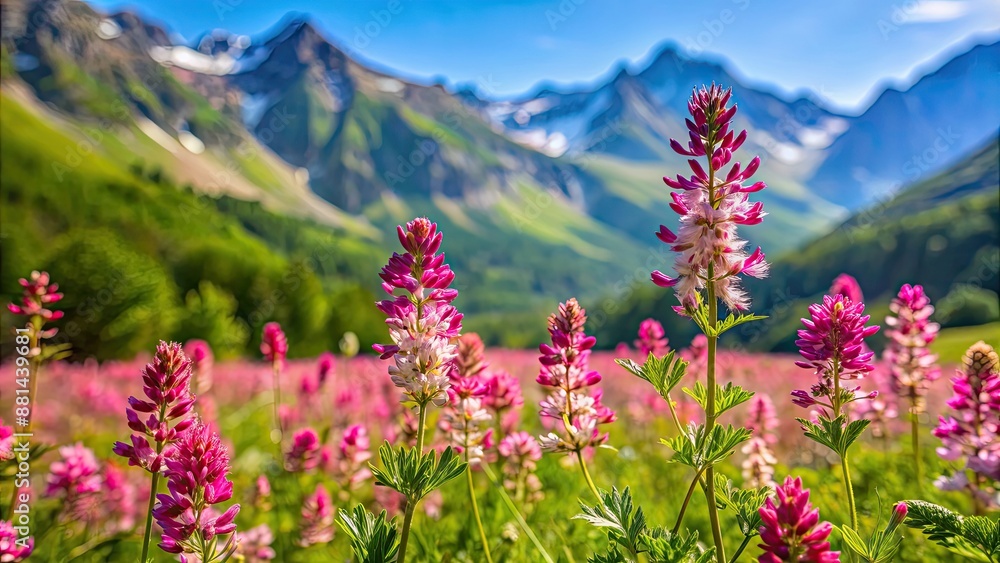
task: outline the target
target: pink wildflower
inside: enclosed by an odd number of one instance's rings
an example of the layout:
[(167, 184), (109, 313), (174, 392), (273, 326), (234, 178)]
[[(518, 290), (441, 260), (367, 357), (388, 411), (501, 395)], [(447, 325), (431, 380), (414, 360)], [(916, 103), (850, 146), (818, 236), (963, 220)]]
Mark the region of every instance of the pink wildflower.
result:
[(920, 285), (912, 286), (904, 284), (890, 305), (891, 314), (884, 320), (887, 326), (886, 335), (888, 341), (883, 357), (890, 366), (892, 378), (892, 387), (898, 396), (908, 398), (914, 415), (922, 412), (929, 384), (940, 376), (940, 371), (935, 364), (937, 356), (931, 353), (928, 347), (937, 336), (939, 325), (928, 320), (935, 310)]
[(606, 441), (608, 435), (599, 433), (599, 425), (613, 422), (616, 417), (614, 411), (602, 404), (599, 390), (588, 395), (585, 390), (601, 380), (600, 373), (589, 369), (589, 357), (597, 339), (584, 333), (584, 327), (587, 318), (585, 311), (574, 298), (560, 304), (558, 312), (548, 318), (548, 328), (552, 343), (539, 346), (541, 369), (536, 381), (541, 385), (554, 388), (541, 404), (541, 416), (562, 420), (565, 432), (561, 434), (553, 433), (540, 437), (542, 450), (554, 452), (574, 452), (579, 454), (588, 447), (600, 445)]
[(319, 436), (315, 430), (311, 428), (305, 428), (296, 432), (293, 436), (291, 448), (285, 453), (285, 468), (291, 472), (308, 472), (316, 469), (320, 461), (319, 457), (321, 448)]
[[(448, 400), (447, 391), (457, 355), (457, 347), (454, 341), (460, 334), (462, 316), (451, 304), (458, 291), (449, 287), (455, 275), (444, 261), (444, 255), (438, 253), (443, 237), (437, 230), (437, 225), (424, 218), (418, 218), (406, 224), (406, 230), (399, 226), (396, 232), (405, 251), (402, 255), (394, 253), (380, 274), (383, 281), (382, 287), (392, 298), (381, 301), (377, 305), (387, 318), (392, 344), (373, 346), (383, 359), (394, 358), (394, 365), (388, 369), (394, 385), (403, 389), (405, 397), (419, 405), (431, 403), (442, 407)], [(404, 290), (404, 295), (394, 295), (396, 289)]]
[(30, 537), (22, 539), (10, 521), (0, 520), (0, 561), (7, 563), (19, 563), (26, 560), (32, 553), (34, 545), (34, 540)]
[[(128, 398), (129, 406), (126, 410), (128, 426), (134, 431), (130, 438), (131, 445), (118, 441), (112, 449), (116, 454), (129, 459), (129, 465), (141, 467), (152, 473), (160, 470), (164, 456), (171, 452), (170, 446), (178, 436), (193, 424), (194, 419), (188, 416), (196, 399), (190, 392), (191, 363), (178, 343), (161, 342), (151, 363), (146, 365), (142, 373), (143, 391), (148, 400), (140, 400), (133, 396)], [(155, 450), (149, 441), (150, 437), (155, 445)], [(147, 413), (149, 418), (142, 419)]]
[(275, 559), (276, 555), (275, 551), (271, 546), (274, 540), (273, 534), (270, 528), (267, 524), (261, 524), (257, 526), (239, 534), (239, 543), (236, 553), (244, 558), (243, 563), (263, 563)]
[(306, 547), (317, 544), (325, 544), (331, 542), (334, 536), (334, 522), (335, 510), (330, 495), (322, 485), (317, 485), (315, 492), (305, 499), (301, 512), (300, 537), (297, 542), (299, 546)]
[(647, 355), (651, 353), (658, 357), (665, 355), (668, 351), (668, 340), (665, 336), (665, 332), (661, 323), (654, 319), (650, 318), (641, 322), (638, 332), (638, 337), (633, 343), (644, 359)]
[(287, 355), (288, 349), (288, 344), (287, 339), (279, 324), (275, 322), (268, 322), (263, 328), (262, 341), (260, 347), (261, 352), (267, 361), (273, 364), (279, 364), (283, 363)]
[(776, 488), (776, 498), (768, 498), (759, 510), (763, 524), (759, 530), (762, 543), (758, 546), (765, 551), (757, 560), (761, 563), (799, 562), (820, 563), (840, 563), (839, 552), (830, 551), (829, 537), (833, 526), (828, 522), (819, 523), (819, 510), (810, 505), (808, 489), (803, 489), (801, 479), (786, 477), (785, 483)]
[[(711, 299), (719, 298), (732, 310), (746, 310), (749, 305), (749, 298), (740, 286), (739, 274), (762, 278), (768, 274), (768, 266), (759, 247), (749, 255), (745, 251), (746, 241), (737, 237), (737, 226), (759, 224), (765, 215), (761, 202), (750, 203), (749, 194), (766, 188), (763, 182), (744, 185), (753, 175), (761, 163), (759, 157), (754, 157), (744, 169), (738, 161), (727, 173), (723, 171), (748, 136), (745, 130), (737, 135), (730, 129), (731, 121), (737, 111), (736, 106), (727, 107), (732, 92), (714, 85), (694, 91), (687, 107), (692, 118), (686, 120), (690, 139), (686, 149), (679, 141), (671, 140), (671, 148), (680, 155), (692, 157), (688, 162), (693, 173), (689, 179), (678, 174), (675, 180), (664, 176), (664, 182), (673, 190), (671, 207), (680, 217), (680, 228), (676, 234), (662, 224), (656, 236), (678, 254), (674, 267), (677, 277), (670, 277), (659, 271), (652, 272), (652, 282), (662, 287), (674, 287), (681, 304), (679, 312), (689, 312), (697, 306), (696, 294), (706, 286), (706, 280), (712, 280), (715, 292)], [(704, 169), (696, 157), (705, 157), (709, 168)]]

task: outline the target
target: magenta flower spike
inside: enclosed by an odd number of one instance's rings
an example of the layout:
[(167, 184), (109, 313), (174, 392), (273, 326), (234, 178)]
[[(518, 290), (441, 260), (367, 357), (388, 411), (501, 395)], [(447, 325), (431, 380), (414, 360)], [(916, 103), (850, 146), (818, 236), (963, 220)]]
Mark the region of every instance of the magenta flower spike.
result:
[(312, 545), (329, 543), (333, 539), (335, 531), (334, 526), (334, 520), (335, 510), (330, 495), (322, 485), (317, 485), (315, 492), (307, 497), (304, 502), (301, 513), (300, 536), (297, 544), (302, 547), (307, 547)]
[(171, 445), (177, 437), (195, 422), (189, 415), (196, 399), (190, 392), (189, 385), (192, 374), (191, 362), (184, 353), (180, 344), (161, 341), (151, 362), (144, 367), (142, 374), (144, 399), (139, 399), (133, 396), (128, 399), (129, 406), (126, 410), (128, 425), (133, 431), (129, 444), (120, 441), (115, 444), (113, 450), (117, 455), (127, 458), (130, 466), (137, 466), (156, 474), (161, 470), (164, 457), (171, 453)]
[(964, 459), (968, 470), (978, 477), (972, 480), (962, 471), (937, 483), (941, 489), (972, 488), (977, 503), (991, 505), (997, 502), (979, 488), (982, 480), (1000, 480), (1000, 358), (994, 349), (983, 341), (979, 341), (968, 349), (962, 359), (962, 366), (952, 379), (954, 395), (945, 404), (955, 412), (950, 417), (940, 416), (938, 427), (932, 432), (943, 442), (937, 451), (941, 458), (948, 461)]
[(0, 462), (4, 462), (14, 458), (14, 443), (15, 445), (14, 431), (13, 427), (4, 425), (2, 417), (0, 419)]
[(489, 390), (486, 383), (475, 377), (461, 377), (454, 380), (449, 389), (449, 404), (443, 413), (440, 427), (449, 436), (449, 442), (457, 453), (464, 453), (466, 462), (473, 466), (478, 465), (483, 459), (486, 450), (492, 447), (492, 431), (490, 427), (493, 417), (484, 406), (484, 400)]
[(758, 563), (804, 562), (813, 563), (840, 563), (840, 552), (831, 551), (828, 539), (832, 530), (832, 525), (828, 522), (819, 522), (819, 510), (813, 507), (809, 501), (809, 489), (803, 489), (801, 479), (786, 477), (784, 483), (776, 488), (775, 498), (768, 498), (759, 510), (763, 524), (759, 530), (762, 543), (758, 546), (765, 551), (758, 558)]
[(610, 423), (617, 419), (614, 411), (602, 404), (600, 390), (588, 390), (601, 380), (600, 373), (589, 368), (589, 357), (597, 339), (585, 334), (586, 313), (574, 297), (560, 305), (558, 311), (549, 317), (547, 322), (552, 344), (541, 344), (539, 348), (541, 369), (536, 381), (541, 385), (554, 388), (541, 403), (540, 416), (561, 421), (564, 431), (560, 433), (552, 432), (539, 438), (543, 451), (582, 454), (584, 449), (605, 443), (607, 436), (599, 431), (599, 425)]
[(309, 472), (317, 468), (320, 462), (320, 452), (322, 447), (318, 433), (313, 428), (304, 428), (293, 435), (291, 448), (285, 453), (285, 469), (291, 472)]
[(859, 283), (854, 277), (847, 274), (840, 274), (834, 281), (829, 292), (830, 295), (841, 295), (855, 303), (860, 303), (864, 301), (862, 290)]
[(92, 450), (78, 442), (74, 445), (59, 447), (60, 459), (51, 464), (44, 495), (60, 497), (63, 502), (61, 517), (69, 521), (88, 521), (95, 496), (102, 490), (103, 480), (100, 474), (100, 466)]
[(323, 386), (333, 371), (336, 364), (336, 358), (331, 352), (323, 352), (319, 357), (317, 363), (317, 379), (320, 387)]
[(858, 388), (840, 388), (841, 381), (859, 379), (874, 369), (872, 362), (874, 353), (868, 350), (863, 340), (879, 331), (878, 325), (866, 326), (870, 317), (863, 314), (865, 305), (838, 294), (824, 296), (823, 302), (809, 306), (810, 319), (801, 319), (805, 328), (797, 332), (799, 337), (795, 343), (804, 359), (796, 362), (796, 366), (813, 370), (819, 379), (809, 392), (797, 390), (792, 393), (794, 403), (805, 408), (817, 405), (830, 409), (835, 417), (840, 415), (842, 406), (855, 400), (876, 398), (877, 391), (867, 395), (857, 395)]
[(381, 272), (382, 288), (392, 297), (377, 303), (378, 309), (386, 315), (392, 344), (378, 344), (373, 347), (384, 359), (393, 358), (395, 364), (388, 369), (393, 384), (402, 389), (406, 400), (411, 401), (421, 408), (431, 403), (442, 407), (448, 400), (447, 392), (457, 356), (456, 340), (460, 336), (462, 315), (450, 304), (457, 295), (457, 290), (449, 288), (455, 276), (442, 254), (438, 254), (443, 238), (436, 225), (425, 218), (418, 218), (406, 224), (406, 228), (397, 227), (398, 238), (406, 253), (401, 255), (395, 252)]
[(665, 332), (662, 324), (654, 319), (650, 318), (641, 322), (638, 332), (638, 337), (634, 342), (635, 347), (640, 353), (644, 357), (651, 353), (658, 357), (664, 355), (669, 351), (668, 344), (668, 340), (665, 336)]
[(211, 389), (213, 382), (213, 375), (212, 370), (214, 362), (214, 357), (210, 346), (206, 341), (195, 339), (185, 343), (184, 347), (184, 351), (192, 362), (193, 374), (191, 387), (200, 395), (207, 393)]
[(542, 458), (542, 450), (537, 440), (527, 432), (520, 431), (511, 433), (504, 437), (498, 445), (498, 451), (504, 460), (502, 468), (505, 488), (512, 492), (517, 500), (530, 506), (541, 500), (544, 496), (542, 489), (542, 484), (535, 473), (538, 461)]
[[(7, 308), (12, 314), (30, 317), (37, 317), (46, 322), (58, 320), (65, 314), (61, 311), (48, 309), (48, 305), (59, 301), (63, 298), (63, 294), (58, 292), (58, 284), (50, 283), (50, 278), (47, 272), (32, 271), (29, 279), (21, 278), (18, 283), (24, 288), (20, 304), (10, 303)], [(53, 331), (44, 337), (53, 337), (56, 331)]]
[(0, 520), (0, 561), (7, 563), (19, 563), (26, 560), (31, 555), (34, 545), (34, 539), (30, 537), (26, 538), (21, 538), (11, 521)]
[(741, 448), (741, 452), (746, 456), (742, 465), (742, 475), (747, 486), (753, 487), (776, 486), (773, 477), (777, 461), (770, 447), (777, 441), (774, 431), (779, 424), (772, 401), (766, 394), (756, 393), (749, 404), (747, 422), (744, 426), (755, 433)]
[(237, 548), (235, 518), (241, 507), (236, 503), (220, 514), (213, 506), (230, 500), (233, 495), (233, 487), (227, 476), (230, 469), (229, 456), (218, 436), (207, 427), (199, 423), (188, 430), (177, 441), (174, 454), (165, 461), (169, 494), (157, 494), (157, 501), (152, 514), (163, 531), (163, 538), (159, 546), (167, 553), (191, 555), (203, 563), (211, 563), (228, 560)]
[(281, 373), (284, 366), (288, 350), (288, 344), (286, 336), (277, 322), (268, 322), (263, 328), (260, 349), (266, 361), (272, 365), (273, 417), (273, 427), (271, 433), (271, 439), (274, 444), (281, 444), (285, 425), (281, 413), (282, 409), (281, 400)]
[(885, 319), (887, 344), (883, 357), (890, 366), (892, 379), (892, 389), (902, 398), (906, 398), (911, 404), (912, 411), (917, 414), (923, 411), (924, 398), (930, 384), (940, 376), (940, 371), (936, 364), (937, 356), (930, 352), (929, 345), (935, 340), (940, 326), (928, 320), (935, 310), (920, 285), (912, 286), (905, 284), (890, 304), (891, 314)]
[[(677, 311), (684, 313), (697, 307), (696, 293), (707, 287), (709, 280), (714, 290), (711, 299), (719, 298), (733, 311), (745, 311), (749, 305), (749, 298), (740, 286), (739, 275), (766, 278), (769, 267), (760, 248), (748, 254), (745, 250), (746, 242), (737, 236), (738, 225), (758, 225), (766, 215), (760, 202), (751, 202), (748, 195), (766, 188), (762, 181), (746, 185), (760, 165), (760, 157), (755, 157), (743, 168), (738, 161), (727, 171), (723, 170), (747, 138), (746, 130), (736, 135), (730, 127), (737, 110), (735, 105), (728, 106), (732, 91), (714, 85), (695, 90), (688, 104), (691, 119), (686, 120), (690, 139), (686, 148), (679, 141), (671, 140), (671, 149), (683, 156), (692, 157), (688, 162), (693, 174), (690, 178), (678, 174), (675, 179), (664, 177), (664, 182), (673, 190), (671, 207), (680, 217), (680, 228), (676, 234), (662, 224), (656, 236), (678, 254), (674, 267), (677, 277), (671, 277), (659, 271), (651, 272), (652, 282), (662, 287), (673, 287), (681, 304)], [(710, 166), (708, 173), (698, 161), (697, 157), (704, 157)]]
[(341, 493), (344, 501), (349, 500), (350, 492), (356, 489), (372, 475), (367, 463), (372, 456), (370, 449), (370, 441), (368, 433), (365, 427), (359, 424), (355, 424), (348, 427), (344, 432), (338, 447), (335, 471), (339, 477), (341, 485)]

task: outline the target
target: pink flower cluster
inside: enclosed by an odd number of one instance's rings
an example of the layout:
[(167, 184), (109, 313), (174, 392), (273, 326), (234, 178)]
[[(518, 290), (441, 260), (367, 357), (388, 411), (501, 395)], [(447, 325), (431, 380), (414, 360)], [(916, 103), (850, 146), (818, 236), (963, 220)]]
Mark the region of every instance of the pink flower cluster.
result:
[[(425, 218), (418, 218), (406, 224), (406, 229), (397, 226), (397, 235), (405, 251), (402, 255), (395, 252), (381, 272), (382, 288), (393, 298), (380, 301), (376, 306), (386, 315), (392, 344), (373, 346), (383, 359), (394, 358), (394, 364), (389, 370), (393, 383), (402, 389), (406, 398), (421, 406), (431, 402), (442, 407), (448, 400), (447, 392), (457, 353), (454, 341), (460, 334), (462, 316), (451, 304), (458, 291), (449, 287), (455, 275), (438, 252), (443, 238), (436, 225)], [(404, 290), (404, 295), (394, 295), (396, 289)]]
[(669, 351), (668, 344), (668, 340), (665, 336), (665, 332), (662, 324), (654, 319), (650, 318), (641, 322), (638, 331), (638, 338), (633, 342), (636, 348), (644, 358), (651, 353), (658, 357), (664, 355)]
[(285, 454), (285, 469), (291, 472), (308, 472), (317, 468), (320, 463), (322, 446), (319, 436), (313, 428), (305, 428), (298, 431), (293, 435), (292, 444)]
[(322, 485), (317, 485), (315, 492), (306, 498), (302, 508), (300, 528), (300, 536), (297, 542), (301, 547), (307, 547), (312, 545), (329, 543), (334, 537), (334, 523), (335, 510), (330, 495)]
[(262, 340), (260, 347), (261, 353), (267, 361), (273, 364), (282, 364), (287, 356), (288, 350), (288, 341), (278, 322), (269, 322), (263, 327)]
[(19, 535), (10, 521), (0, 520), (0, 561), (7, 563), (19, 563), (26, 560), (32, 553), (34, 545), (34, 539), (30, 537), (24, 540)]
[[(170, 445), (177, 437), (194, 423), (194, 419), (188, 416), (196, 399), (190, 392), (191, 363), (179, 344), (160, 341), (151, 363), (146, 365), (142, 373), (143, 391), (148, 400), (141, 400), (133, 396), (128, 398), (129, 406), (126, 410), (128, 426), (134, 431), (130, 438), (131, 445), (118, 441), (112, 449), (118, 455), (129, 459), (129, 465), (141, 467), (150, 472), (158, 472), (161, 468), (164, 457), (170, 455)], [(149, 443), (150, 437), (156, 446), (155, 450)]]
[(0, 462), (8, 461), (14, 458), (14, 443), (15, 445), (14, 431), (13, 427), (4, 425), (2, 417), (0, 419)]
[(340, 476), (342, 492), (348, 492), (355, 489), (371, 476), (371, 472), (366, 463), (372, 456), (370, 449), (370, 442), (367, 430), (360, 423), (348, 427), (344, 432), (339, 445), (338, 456), (335, 467), (336, 473)]
[[(689, 136), (687, 148), (672, 138), (670, 147), (681, 156), (693, 157), (687, 161), (694, 175), (687, 178), (678, 174), (675, 180), (664, 176), (664, 182), (673, 189), (671, 207), (680, 217), (680, 228), (676, 234), (662, 224), (656, 236), (679, 254), (673, 266), (678, 276), (670, 277), (659, 271), (652, 272), (652, 282), (662, 287), (674, 287), (682, 306), (678, 312), (693, 310), (697, 305), (696, 294), (711, 280), (716, 294), (708, 297), (721, 299), (732, 310), (746, 310), (749, 305), (749, 296), (740, 288), (739, 274), (760, 278), (768, 275), (768, 266), (759, 247), (748, 255), (744, 249), (747, 243), (736, 235), (738, 225), (758, 225), (766, 214), (760, 202), (750, 202), (749, 194), (766, 188), (763, 182), (745, 185), (761, 165), (759, 157), (754, 157), (744, 169), (738, 161), (724, 175), (722, 170), (748, 137), (745, 130), (736, 135), (729, 127), (738, 107), (727, 107), (732, 92), (714, 84), (693, 92), (687, 108), (692, 118), (686, 120)], [(698, 162), (697, 157), (706, 157), (707, 170)]]
[[(58, 284), (50, 283), (50, 275), (46, 272), (33, 271), (28, 279), (22, 278), (18, 281), (24, 289), (20, 304), (10, 303), (7, 308), (14, 314), (30, 317), (38, 316), (44, 322), (57, 320), (63, 317), (64, 312), (51, 310), (46, 306), (59, 301), (63, 298), (63, 294), (58, 292)], [(42, 338), (47, 338), (56, 335), (56, 330), (43, 332)]]
[(447, 433), (450, 442), (457, 452), (465, 454), (466, 461), (473, 466), (482, 462), (486, 450), (492, 447), (492, 435), (493, 431), (490, 427), (493, 417), (485, 407), (484, 400), (489, 390), (489, 386), (476, 377), (459, 377), (453, 381), (448, 391), (451, 402), (442, 415), (441, 428)]
[(928, 347), (937, 336), (939, 325), (928, 320), (935, 310), (921, 285), (912, 286), (905, 284), (890, 304), (891, 314), (885, 320), (888, 342), (883, 357), (890, 366), (892, 388), (896, 394), (909, 400), (915, 412), (922, 412), (924, 400), (930, 383), (940, 377), (940, 370), (935, 364), (937, 356), (931, 353)]
[(795, 343), (805, 361), (797, 361), (796, 365), (802, 368), (815, 370), (819, 382), (812, 386), (811, 391), (795, 390), (792, 394), (794, 403), (805, 408), (817, 405), (833, 410), (835, 405), (845, 404), (861, 398), (873, 399), (878, 395), (877, 391), (865, 396), (855, 396), (860, 388), (841, 389), (841, 397), (834, 397), (835, 377), (838, 385), (843, 380), (859, 379), (874, 369), (871, 363), (874, 353), (867, 349), (863, 340), (879, 331), (878, 325), (866, 326), (870, 316), (864, 314), (864, 303), (854, 302), (840, 294), (824, 296), (823, 302), (809, 306), (810, 319), (800, 319), (805, 328), (798, 331), (798, 339)]
[(777, 462), (770, 446), (777, 441), (774, 431), (779, 424), (772, 401), (767, 395), (757, 393), (750, 402), (746, 427), (754, 432), (753, 436), (743, 445), (741, 451), (746, 457), (742, 465), (742, 475), (748, 487), (776, 486), (773, 480), (774, 466)]
[(801, 478), (786, 477), (784, 483), (776, 488), (776, 498), (768, 498), (759, 510), (763, 525), (759, 529), (762, 542), (759, 546), (765, 552), (758, 557), (758, 563), (802, 562), (815, 563), (839, 563), (840, 559), (839, 552), (831, 551), (829, 539), (833, 526), (828, 522), (819, 522), (819, 509), (813, 508), (809, 500), (809, 490), (802, 488)]
[(542, 451), (538, 442), (527, 432), (520, 431), (512, 433), (504, 437), (498, 445), (498, 450), (504, 461), (502, 468), (504, 476), (504, 486), (513, 493), (516, 499), (529, 506), (543, 499), (542, 484), (535, 473), (537, 462), (542, 458)]
[(100, 474), (100, 466), (92, 450), (78, 442), (74, 445), (59, 447), (60, 459), (51, 464), (45, 492), (46, 496), (59, 496), (63, 498), (63, 516), (72, 519), (86, 518), (92, 500), (102, 487), (102, 478)]
[[(232, 499), (233, 487), (227, 476), (230, 469), (229, 456), (218, 435), (199, 423), (183, 434), (176, 443), (174, 453), (165, 460), (168, 494), (156, 494), (157, 502), (153, 510), (153, 517), (164, 532), (160, 548), (169, 553), (190, 554), (203, 563), (227, 560), (236, 550), (235, 518), (241, 507), (236, 503), (220, 515), (212, 507)], [(221, 538), (228, 535), (228, 539), (219, 551), (217, 537)]]
[(601, 380), (600, 373), (589, 369), (589, 357), (597, 339), (584, 333), (586, 313), (574, 297), (559, 306), (558, 312), (549, 317), (548, 322), (551, 344), (541, 344), (539, 348), (541, 369), (536, 381), (540, 384), (554, 389), (541, 403), (541, 416), (562, 421), (565, 432), (560, 434), (552, 432), (539, 438), (543, 450), (553, 452), (582, 452), (585, 448), (602, 444), (607, 438), (607, 434), (600, 434), (599, 425), (613, 422), (616, 417), (615, 412), (601, 403), (601, 393), (599, 389), (588, 392), (589, 388)]
[(952, 379), (954, 395), (947, 401), (947, 405), (956, 412), (952, 417), (940, 417), (938, 426), (933, 432), (942, 441), (942, 447), (938, 448), (938, 454), (946, 460), (966, 459), (967, 467), (975, 473), (993, 480), (1000, 480), (1000, 358), (991, 346), (979, 341), (967, 350), (962, 360), (962, 367)]

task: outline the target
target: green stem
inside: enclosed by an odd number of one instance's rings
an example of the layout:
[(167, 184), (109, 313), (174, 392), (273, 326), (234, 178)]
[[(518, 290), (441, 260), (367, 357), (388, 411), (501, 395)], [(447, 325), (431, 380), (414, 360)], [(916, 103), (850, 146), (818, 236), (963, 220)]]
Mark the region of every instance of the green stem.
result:
[[(717, 336), (708, 336), (706, 416), (705, 436), (710, 438), (716, 423), (716, 366)], [(715, 490), (714, 468), (711, 464), (707, 466), (705, 479), (706, 483), (705, 492), (716, 551), (716, 556), (718, 563), (726, 563), (724, 546), (718, 512)], [(714, 284), (714, 264), (710, 263), (708, 268), (707, 297), (709, 305), (708, 319), (710, 328), (714, 330), (717, 325), (718, 315)], [(710, 176), (714, 172), (710, 169)], [(712, 185), (712, 177), (709, 184)]]
[(283, 436), (283, 432), (280, 415), (280, 369), (277, 360), (272, 365), (273, 387), (273, 407), (274, 425), (271, 438), (273, 443), (280, 444)]
[(922, 478), (921, 455), (919, 443), (919, 415), (915, 399), (911, 402), (911, 437), (917, 484), (918, 490), (922, 488)]
[(730, 560), (730, 563), (736, 563), (739, 559), (739, 557), (750, 542), (752, 536), (744, 536), (744, 539), (739, 547)]
[[(408, 538), (416, 503), (408, 497), (400, 537), (400, 541), (396, 563), (404, 563)], [(421, 457), (423, 453), (425, 428), (426, 419), (426, 404), (420, 403), (418, 406), (417, 451)]]
[(482, 523), (474, 488), (472, 472), (472, 466), (468, 465), (466, 470), (468, 487), (474, 516), (477, 526), (487, 563), (492, 563), (493, 560), (491, 554), (487, 537)]
[(695, 475), (687, 492), (677, 517), (677, 519), (672, 531), (676, 534), (679, 530), (688, 505), (692, 497), (696, 485), (700, 482), (701, 473), (699, 470)]
[(679, 435), (683, 434), (683, 428), (677, 414), (676, 409), (669, 393), (668, 392), (666, 399), (672, 419), (677, 429)]
[(589, 488), (600, 503), (602, 500), (597, 488), (593, 481), (583, 456), (583, 450), (576, 452), (580, 466)]
[(496, 490), (500, 493), (501, 497), (507, 508), (521, 528), (529, 538), (536, 548), (546, 563), (553, 563), (552, 559), (542, 545), (532, 530), (518, 510), (502, 485), (492, 471), (488, 464), (483, 464), (484, 471)]
[(147, 509), (145, 528), (143, 539), (140, 562), (145, 563), (148, 559), (149, 545), (151, 537), (153, 514), (152, 514), (155, 502), (156, 494), (160, 476), (159, 471), (153, 473), (151, 482), (151, 486)]
[(852, 482), (848, 462), (848, 457), (845, 451), (845, 455), (841, 458), (841, 465), (847, 492), (848, 503), (851, 519), (851, 525), (854, 530), (858, 530), (858, 526), (856, 508)]

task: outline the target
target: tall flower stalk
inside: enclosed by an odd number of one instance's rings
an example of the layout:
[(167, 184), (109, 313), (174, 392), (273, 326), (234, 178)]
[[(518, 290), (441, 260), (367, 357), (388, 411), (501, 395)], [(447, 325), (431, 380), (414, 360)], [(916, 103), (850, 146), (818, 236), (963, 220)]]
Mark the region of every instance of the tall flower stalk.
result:
[(966, 489), (971, 490), (977, 515), (987, 506), (996, 504), (994, 493), (988, 483), (1000, 481), (1000, 357), (994, 349), (982, 340), (971, 346), (963, 356), (961, 367), (952, 379), (954, 395), (946, 402), (954, 413), (947, 417), (942, 416), (933, 434), (943, 442), (937, 451), (940, 457), (948, 461), (965, 459), (965, 467), (950, 477), (939, 479), (938, 486), (943, 489)]
[[(749, 194), (766, 188), (763, 182), (747, 183), (761, 164), (756, 156), (743, 168), (739, 162), (724, 170), (747, 138), (746, 130), (737, 134), (729, 127), (738, 108), (728, 105), (732, 92), (714, 84), (694, 91), (687, 105), (691, 118), (686, 120), (689, 136), (687, 147), (672, 139), (670, 145), (676, 153), (687, 157), (693, 176), (664, 177), (664, 182), (672, 189), (670, 206), (680, 217), (680, 228), (676, 234), (662, 224), (656, 236), (678, 254), (674, 264), (675, 278), (654, 270), (651, 280), (660, 287), (673, 287), (681, 305), (674, 310), (695, 320), (707, 338), (706, 382), (704, 435), (712, 441), (718, 415), (716, 358), (719, 335), (736, 324), (757, 319), (753, 316), (729, 317), (720, 327), (717, 302), (721, 300), (732, 312), (746, 311), (750, 298), (740, 286), (740, 276), (765, 277), (769, 267), (760, 248), (747, 255), (746, 242), (737, 236), (737, 226), (759, 224), (765, 215), (762, 203), (749, 201)], [(726, 561), (716, 501), (714, 463), (709, 462), (705, 470), (705, 489), (717, 560), (721, 563)]]
[[(392, 344), (377, 344), (373, 347), (384, 359), (393, 358), (393, 363), (388, 370), (393, 384), (403, 390), (404, 402), (414, 407), (417, 413), (417, 428), (416, 451), (418, 457), (423, 456), (427, 411), (430, 405), (443, 406), (448, 402), (448, 393), (457, 355), (457, 340), (460, 335), (462, 315), (451, 304), (459, 292), (450, 287), (455, 275), (439, 251), (443, 237), (436, 225), (426, 218), (418, 218), (397, 229), (398, 238), (405, 252), (401, 255), (395, 252), (381, 271), (382, 287), (391, 298), (376, 303), (379, 310), (386, 315)], [(408, 498), (400, 538), (398, 563), (403, 563), (416, 502), (420, 498)]]
[(143, 468), (151, 474), (151, 483), (141, 555), (141, 561), (146, 562), (152, 529), (153, 510), (165, 458), (173, 454), (173, 445), (184, 431), (190, 428), (195, 418), (188, 416), (195, 401), (189, 387), (192, 374), (191, 362), (184, 353), (180, 344), (161, 341), (151, 363), (147, 364), (142, 373), (143, 391), (148, 401), (129, 396), (126, 412), (129, 427), (133, 430), (129, 444), (120, 441), (115, 443), (113, 450), (117, 455), (127, 458), (129, 465)]
[(280, 410), (281, 402), (280, 387), (282, 370), (288, 350), (288, 344), (287, 339), (279, 324), (271, 321), (264, 326), (262, 335), (261, 352), (266, 360), (271, 364), (272, 370), (273, 405), (273, 426), (271, 437), (273, 443), (280, 444), (283, 437), (283, 428)]
[[(63, 299), (63, 294), (58, 292), (58, 284), (50, 283), (50, 275), (46, 272), (33, 271), (28, 279), (22, 278), (18, 281), (23, 288), (20, 303), (8, 303), (8, 310), (13, 314), (26, 317), (28, 321), (23, 329), (15, 329), (15, 341), (19, 348), (24, 346), (27, 353), (18, 353), (29, 358), (30, 371), (22, 372), (23, 367), (21, 363), (17, 363), (17, 380), (19, 389), (24, 389), (22, 381), (27, 380), (28, 407), (25, 415), (18, 414), (18, 426), (23, 428), (19, 432), (30, 433), (34, 417), (33, 413), (38, 407), (37, 384), (43, 361), (54, 352), (44, 348), (43, 341), (54, 337), (59, 329), (54, 328), (46, 329), (44, 325), (64, 317), (64, 312), (50, 309), (50, 305)], [(28, 373), (26, 378), (21, 373)]]
[(798, 339), (795, 343), (805, 361), (796, 361), (797, 366), (814, 371), (818, 381), (808, 390), (795, 390), (792, 394), (794, 403), (804, 408), (820, 407), (822, 411), (817, 422), (799, 419), (808, 437), (830, 448), (840, 456), (852, 528), (857, 530), (857, 512), (849, 466), (848, 449), (870, 423), (867, 419), (850, 420), (845, 408), (853, 401), (877, 398), (877, 391), (866, 394), (860, 392), (860, 386), (847, 386), (851, 380), (858, 380), (874, 369), (871, 363), (874, 355), (864, 343), (864, 339), (879, 331), (878, 325), (866, 326), (871, 316), (864, 314), (864, 303), (854, 301), (842, 294), (824, 296), (823, 302), (809, 306), (810, 318), (801, 320), (805, 328), (798, 331)]
[(563, 428), (563, 433), (551, 432), (538, 438), (543, 451), (568, 453), (576, 457), (589, 488), (597, 499), (601, 497), (586, 465), (585, 450), (602, 444), (609, 438), (606, 433), (601, 433), (599, 426), (613, 422), (616, 418), (615, 412), (601, 403), (601, 391), (592, 387), (601, 380), (601, 374), (589, 368), (589, 357), (597, 339), (583, 333), (587, 318), (586, 313), (574, 297), (559, 305), (558, 311), (549, 317), (548, 322), (551, 344), (541, 344), (539, 348), (541, 369), (536, 382), (553, 390), (540, 404), (542, 417), (560, 421)]
[(921, 458), (919, 444), (919, 418), (925, 408), (925, 398), (930, 384), (940, 376), (940, 371), (936, 364), (937, 356), (930, 352), (929, 346), (937, 336), (939, 325), (928, 320), (935, 310), (920, 285), (913, 286), (904, 284), (890, 305), (891, 314), (885, 318), (887, 343), (883, 357), (890, 367), (892, 389), (899, 397), (908, 400), (910, 406), (911, 440), (918, 487), (922, 484)]

